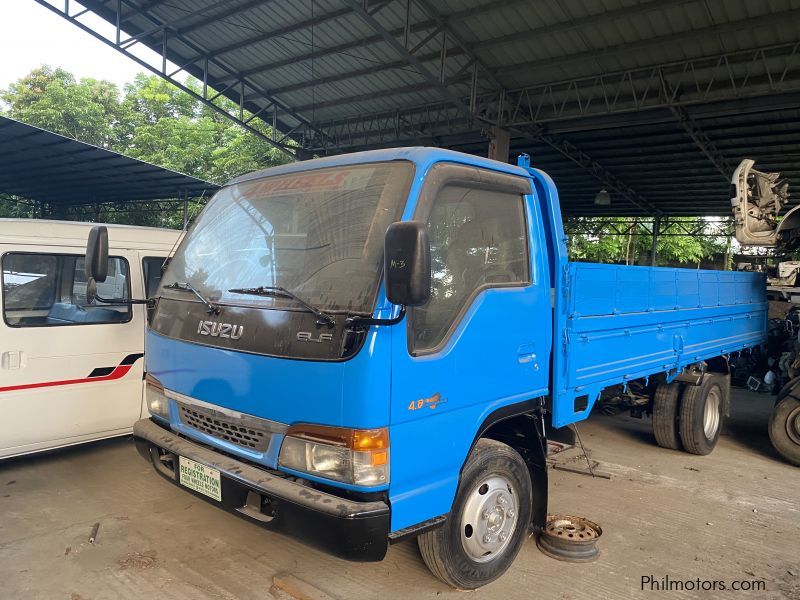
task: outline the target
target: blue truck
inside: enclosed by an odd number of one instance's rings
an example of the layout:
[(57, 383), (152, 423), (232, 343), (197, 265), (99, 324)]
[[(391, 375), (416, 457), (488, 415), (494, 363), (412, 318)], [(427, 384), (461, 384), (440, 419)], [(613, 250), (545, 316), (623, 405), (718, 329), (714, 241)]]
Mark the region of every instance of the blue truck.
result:
[[(164, 275), (146, 339), (146, 399), (151, 417), (134, 425), (136, 447), (161, 475), (195, 494), (262, 525), (353, 560), (382, 560), (390, 544), (416, 536), (423, 559), (437, 578), (459, 589), (475, 589), (497, 578), (509, 567), (529, 533), (541, 531), (548, 512), (547, 435), (587, 417), (604, 388), (647, 381), (656, 439), (660, 445), (705, 455), (714, 447), (730, 400), (727, 356), (764, 343), (767, 317), (764, 280), (761, 274), (568, 262), (556, 185), (523, 154), (517, 166), (436, 148), (401, 148), (323, 158), (276, 167), (237, 178), (217, 192), (179, 245)], [(102, 234), (87, 245), (88, 273), (103, 263)]]

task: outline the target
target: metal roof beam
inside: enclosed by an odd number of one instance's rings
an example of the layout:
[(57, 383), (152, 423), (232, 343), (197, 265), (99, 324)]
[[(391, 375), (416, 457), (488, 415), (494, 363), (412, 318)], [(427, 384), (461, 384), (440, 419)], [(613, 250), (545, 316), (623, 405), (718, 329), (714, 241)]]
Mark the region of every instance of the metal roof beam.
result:
[[(321, 110), (349, 104), (357, 103), (364, 100), (364, 93), (331, 100), (323, 101), (294, 106), (292, 107), (294, 111), (301, 112), (315, 110)], [(391, 94), (384, 94), (377, 92), (381, 98), (400, 96), (411, 93), (428, 90), (430, 89), (430, 85), (424, 82), (420, 82), (393, 89)], [(449, 79), (444, 82), (445, 86), (467, 81), (469, 77), (463, 76)], [(466, 109), (466, 102), (463, 107)]]
[(555, 59), (549, 58), (522, 62), (496, 68), (496, 72), (499, 77), (523, 71), (530, 72), (542, 68), (557, 69), (578, 61), (595, 60), (629, 54), (654, 47), (678, 43), (688, 40), (703, 39), (712, 34), (726, 34), (741, 30), (744, 27), (751, 30), (756, 27), (772, 26), (796, 19), (800, 16), (800, 9), (790, 9), (761, 16), (702, 28), (649, 38), (638, 42), (627, 43), (605, 48), (597, 48), (579, 52)]
[[(436, 76), (427, 69), (417, 56), (396, 39), (392, 32), (388, 30), (372, 15), (364, 7), (361, 0), (344, 0), (353, 10), (355, 14), (371, 28), (383, 37), (384, 41), (401, 57), (408, 61), (424, 78), (430, 82), (441, 96), (457, 109), (469, 117), (470, 113), (467, 105), (462, 102), (461, 95), (450, 89), (444, 79), (444, 68), (442, 68), (440, 76)], [(446, 58), (444, 51), (446, 47), (446, 37), (443, 42), (442, 63)]]
[[(259, 74), (279, 69), (284, 67), (314, 60), (335, 54), (341, 54), (357, 48), (361, 48), (370, 45), (383, 41), (382, 36), (376, 35), (364, 39), (345, 42), (331, 47), (318, 49), (300, 56), (293, 56), (255, 67), (242, 71), (243, 75), (249, 77)], [(414, 31), (423, 29), (427, 30), (435, 26), (432, 21), (426, 25), (419, 24), (412, 27)], [(404, 33), (404, 28), (398, 28), (391, 31), (398, 36)]]
[[(352, 13), (352, 9), (348, 8), (343, 8), (327, 13), (273, 30), (221, 47), (209, 50), (208, 54), (218, 57), (278, 37), (285, 36), (298, 31), (316, 26)], [(245, 76), (249, 76), (259, 71), (252, 69), (244, 73)]]
[(555, 135), (546, 133), (540, 129), (534, 129), (521, 132), (535, 140), (543, 142), (551, 147), (594, 177), (602, 184), (618, 193), (631, 204), (645, 211), (649, 211), (654, 215), (662, 214), (661, 210), (587, 154), (568, 141)]
[(719, 150), (711, 139), (695, 122), (684, 107), (676, 105), (669, 100), (679, 96), (679, 89), (671, 85), (660, 72), (660, 79), (662, 87), (662, 92), (669, 105), (669, 109), (690, 138), (711, 163), (721, 174), (726, 181), (730, 181), (734, 168), (727, 159)]
[[(283, 67), (313, 60), (359, 48), (363, 48), (385, 41), (381, 35), (375, 35), (364, 38), (350, 41), (330, 47), (320, 49), (301, 55), (293, 56), (256, 67), (244, 71), (243, 75), (250, 76), (278, 69)], [(455, 12), (443, 20), (446, 26), (450, 26), (463, 20), (502, 8), (526, 3), (530, 0), (494, 0), (491, 2)], [(437, 26), (437, 21), (433, 19), (429, 19), (416, 23), (411, 23), (408, 31), (412, 32), (427, 31)], [(404, 36), (406, 32), (405, 26), (390, 30), (394, 37)], [(257, 36), (250, 39), (242, 48), (263, 41), (262, 36)], [(390, 3), (394, 0), (388, 0), (386, 4)], [(349, 8), (348, 13), (353, 12)]]
[(729, 181), (733, 174), (734, 168), (724, 155), (720, 151), (711, 139), (694, 121), (685, 108), (678, 106), (669, 106), (670, 110), (680, 124), (694, 143), (726, 180)]
[[(384, 73), (390, 70), (407, 68), (408, 64), (406, 60), (399, 60), (336, 74), (307, 81), (274, 88), (271, 90), (273, 94), (278, 95), (298, 91), (331, 83), (337, 83), (351, 79), (366, 76), (377, 73)], [(440, 51), (420, 55), (419, 59), (423, 62), (429, 62), (440, 57)], [(448, 56), (462, 55), (463, 51), (458, 48), (448, 48)]]
[[(454, 40), (463, 49), (466, 54), (472, 61), (483, 69), (483, 76), (488, 79), (497, 92), (503, 90), (503, 86), (494, 75), (492, 70), (486, 62), (474, 52), (474, 46), (468, 43), (452, 26), (452, 22), (445, 17), (439, 14), (433, 5), (427, 0), (414, 0), (423, 10), (426, 14), (434, 20), (441, 29), (447, 33), (447, 38)], [(413, 0), (407, 0), (410, 6)]]
[(558, 36), (578, 29), (612, 21), (620, 18), (636, 16), (669, 6), (689, 4), (696, 4), (698, 0), (647, 0), (634, 5), (601, 12), (563, 22), (544, 25), (527, 30), (479, 41), (473, 45), (473, 49), (477, 52), (509, 43), (529, 40), (538, 35)]
[(228, 18), (247, 12), (255, 8), (269, 4), (275, 0), (250, 0), (249, 2), (236, 6), (230, 6), (230, 2), (221, 2), (217, 6), (226, 6), (225, 10), (209, 15), (203, 14), (204, 18), (200, 20), (183, 27), (178, 28), (176, 31), (179, 35), (189, 34)]
[[(707, 102), (720, 95), (733, 96), (746, 95), (749, 89), (764, 93), (800, 88), (800, 72), (789, 68), (791, 64), (800, 62), (799, 43), (793, 42), (702, 57), (592, 76), (535, 85), (509, 91), (506, 105), (511, 107), (510, 124), (526, 124), (603, 113), (631, 111), (690, 102)], [(661, 77), (666, 78), (672, 88), (681, 93), (670, 102), (666, 102), (661, 91)], [(498, 105), (498, 92), (480, 96), (479, 104)], [(561, 64), (561, 60), (542, 60), (536, 64), (550, 68)], [(567, 61), (592, 58), (597, 53), (578, 53)], [(664, 36), (643, 42), (648, 46), (665, 43)], [(765, 69), (766, 73), (760, 77), (750, 74), (757, 69)], [(380, 95), (387, 98), (393, 94), (393, 90), (387, 90)], [(740, 75), (731, 71), (734, 65), (740, 65)], [(782, 19), (787, 19), (786, 11), (780, 14)], [(778, 21), (769, 14), (769, 22)], [(624, 52), (634, 51), (623, 45)], [(754, 18), (751, 22), (765, 23)], [(768, 63), (771, 58), (775, 64)]]
[[(674, 118), (667, 110), (660, 116), (644, 109), (666, 109), (672, 104), (697, 105), (692, 114), (698, 119), (774, 110), (794, 110), (800, 101), (800, 93), (775, 94), (800, 89), (800, 43), (794, 42), (639, 68), (596, 76), (564, 80), (507, 91), (508, 125), (514, 127), (551, 123), (554, 131), (566, 132), (597, 128), (623, 127), (630, 124), (674, 123)], [(307, 137), (311, 148), (346, 148), (346, 141), (340, 137), (347, 130), (360, 130), (383, 123), (388, 127), (396, 115), (430, 129), (424, 115), (437, 113), (429, 104), (395, 111), (362, 114), (354, 118), (316, 122), (315, 126), (329, 135), (324, 144), (309, 133)], [(668, 80), (672, 88), (682, 90), (679, 96), (666, 98), (661, 91), (661, 76)], [(497, 100), (495, 93), (479, 99), (479, 106), (490, 106)], [(771, 69), (760, 80), (749, 73), (762, 67)], [(616, 120), (606, 118), (613, 114), (620, 115)], [(723, 94), (730, 96), (721, 100), (717, 97)]]
[[(166, 70), (167, 59), (172, 60), (167, 51), (168, 32), (165, 24), (146, 12), (139, 15), (150, 20), (154, 25), (165, 27), (163, 40), (161, 45), (162, 63), (161, 68), (152, 65), (129, 51), (130, 45), (120, 44), (120, 29), (117, 23), (116, 41), (107, 37), (80, 21), (74, 16), (45, 0), (34, 0), (38, 3), (122, 53), (143, 67), (160, 76), (213, 110), (235, 122), (264, 141), (280, 150), (296, 160), (295, 150), (290, 146), (279, 143), (274, 139), (248, 124), (243, 117), (244, 107), (242, 103), (245, 87), (259, 92), (266, 102), (270, 102), (282, 110), (289, 116), (303, 123), (308, 127), (313, 127), (308, 120), (292, 111), (274, 99), (264, 90), (241, 77), (234, 78), (238, 86), (230, 85), (224, 88), (227, 97), (234, 101), (240, 100), (238, 115), (230, 113), (213, 102), (213, 97), (208, 96), (209, 86), (215, 86), (217, 81), (209, 81), (208, 68), (210, 63), (230, 73), (230, 67), (213, 57), (204, 58), (204, 65), (200, 67), (184, 61), (179, 57), (175, 61), (188, 71), (193, 65), (195, 75), (199, 75), (203, 82), (203, 93), (198, 93), (174, 77), (175, 73), (170, 74)], [(94, 12), (109, 22), (114, 23), (116, 14), (100, 3)], [(194, 43), (180, 37), (181, 42), (199, 55), (203, 55)], [(140, 6), (131, 0), (121, 0), (120, 5), (124, 3), (134, 10), (140, 10)], [(229, 91), (235, 87), (240, 90), (238, 94)], [(96, 6), (85, 0), (85, 4)], [(255, 112), (260, 109), (253, 106)]]

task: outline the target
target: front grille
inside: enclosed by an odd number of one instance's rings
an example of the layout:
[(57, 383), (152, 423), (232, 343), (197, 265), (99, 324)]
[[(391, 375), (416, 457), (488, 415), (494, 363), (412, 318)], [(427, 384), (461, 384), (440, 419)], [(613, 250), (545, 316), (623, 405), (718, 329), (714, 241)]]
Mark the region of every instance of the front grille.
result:
[(233, 417), (215, 410), (177, 402), (182, 423), (201, 432), (216, 438), (224, 440), (249, 450), (254, 450), (262, 453), (266, 451), (271, 438), (271, 431), (264, 427), (259, 427), (257, 418), (244, 415), (240, 417)]

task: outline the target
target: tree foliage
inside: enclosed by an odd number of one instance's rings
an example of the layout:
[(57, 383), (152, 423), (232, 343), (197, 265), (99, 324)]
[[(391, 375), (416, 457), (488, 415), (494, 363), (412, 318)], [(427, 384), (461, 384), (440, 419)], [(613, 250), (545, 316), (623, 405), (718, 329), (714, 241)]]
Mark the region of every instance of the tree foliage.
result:
[[(216, 183), (223, 183), (240, 174), (286, 162), (287, 157), (259, 138), (158, 76), (140, 74), (121, 91), (113, 83), (87, 78), (79, 80), (63, 69), (41, 66), (0, 92), (7, 116), (38, 127), (154, 164)], [(167, 213), (148, 210), (148, 205), (138, 204), (135, 213), (128, 205), (103, 204), (99, 212), (78, 208), (60, 216), (91, 219), (101, 221), (179, 227), (182, 222), (182, 207)], [(30, 206), (0, 201), (0, 214), (5, 217), (30, 212)], [(271, 128), (254, 118), (254, 126), (267, 136)], [(233, 108), (229, 100), (220, 97), (216, 101), (219, 106)], [(199, 91), (200, 83), (190, 78), (186, 85)], [(193, 215), (200, 209), (194, 204), (190, 211)]]
[[(639, 264), (650, 264), (649, 258), (652, 250), (651, 225), (648, 218), (647, 223), (631, 218), (618, 217), (594, 222), (603, 224), (594, 228), (595, 234), (574, 234), (569, 236), (568, 251), (571, 260), (580, 260), (592, 262)], [(659, 264), (699, 265), (701, 261), (722, 255), (729, 261), (731, 248), (726, 237), (709, 235), (663, 235), (658, 238), (656, 253)], [(687, 229), (701, 228), (706, 221), (699, 217), (672, 217), (671, 220), (682, 220)], [(585, 224), (591, 224), (593, 220), (584, 218)], [(629, 232), (621, 235), (620, 231)]]

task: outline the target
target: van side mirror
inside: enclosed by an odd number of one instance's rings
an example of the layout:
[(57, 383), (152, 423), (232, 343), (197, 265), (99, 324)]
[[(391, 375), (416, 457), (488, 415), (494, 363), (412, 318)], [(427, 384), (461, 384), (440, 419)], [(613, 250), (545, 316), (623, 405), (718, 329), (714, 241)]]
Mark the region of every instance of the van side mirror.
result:
[(384, 267), (386, 294), (389, 301), (402, 306), (417, 306), (425, 304), (429, 299), (431, 291), (431, 253), (429, 237), (426, 224), (416, 221), (391, 223), (386, 232), (384, 247)]
[(85, 258), (85, 269), (87, 282), (93, 281), (102, 283), (106, 280), (108, 271), (108, 234), (106, 226), (94, 226), (90, 231), (87, 242)]

